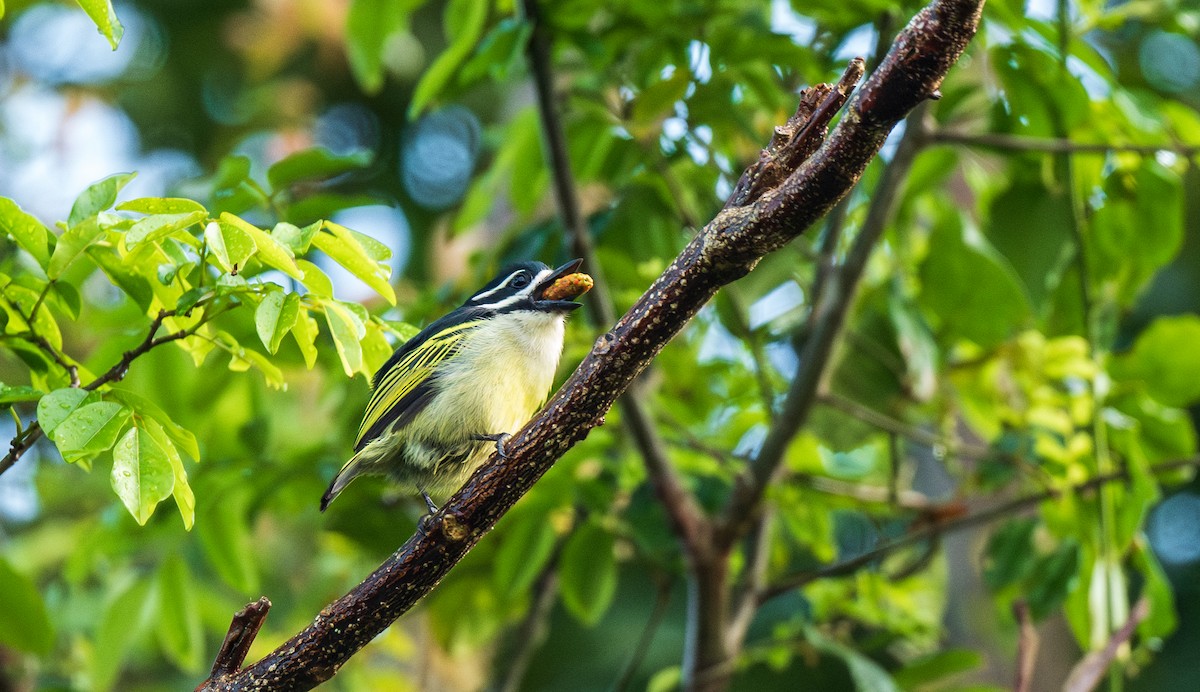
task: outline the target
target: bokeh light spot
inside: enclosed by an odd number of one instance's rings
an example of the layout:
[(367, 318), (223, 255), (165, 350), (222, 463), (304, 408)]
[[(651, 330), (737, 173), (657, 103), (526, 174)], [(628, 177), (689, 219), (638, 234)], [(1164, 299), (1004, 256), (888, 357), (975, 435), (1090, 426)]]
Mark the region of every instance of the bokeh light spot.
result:
[(424, 117), (407, 133), (401, 150), (401, 178), (405, 189), (415, 202), (428, 209), (443, 209), (457, 202), (466, 191), (477, 159), (480, 139), (480, 127), (478, 119), (467, 109), (460, 107), (450, 107)]
[(1200, 81), (1200, 46), (1184, 35), (1159, 31), (1150, 34), (1143, 40), (1138, 54), (1140, 66), (1144, 77), (1155, 88), (1170, 93), (1180, 93), (1196, 87)]
[(1181, 492), (1165, 500), (1155, 509), (1148, 522), (1147, 533), (1151, 543), (1160, 559), (1165, 563), (1174, 564), (1187, 564), (1200, 560), (1200, 495), (1188, 492)]

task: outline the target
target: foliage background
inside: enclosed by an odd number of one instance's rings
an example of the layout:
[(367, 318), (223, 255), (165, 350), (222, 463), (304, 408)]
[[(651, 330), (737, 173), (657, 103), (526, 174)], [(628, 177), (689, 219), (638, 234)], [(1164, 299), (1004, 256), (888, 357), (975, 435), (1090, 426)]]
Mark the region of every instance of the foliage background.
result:
[[(1098, 496), (1045, 503), (1036, 515), (945, 538), (939, 551), (877, 563), (847, 578), (821, 580), (767, 602), (753, 622), (735, 688), (838, 689), (989, 689), (1010, 682), (1017, 635), (1009, 604), (1024, 597), (1042, 624), (1037, 689), (1056, 689), (1082, 651), (1103, 642), (1131, 602), (1148, 593), (1153, 611), (1123, 664), (1133, 689), (1188, 690), (1199, 638), (1200, 498), (1184, 476), (1153, 477), (1149, 465), (1195, 454), (1194, 423), (1183, 411), (1200, 396), (1200, 175), (1200, 7), (1193, 3), (993, 3), (982, 31), (924, 116), (923, 138), (863, 284), (821, 409), (788, 452), (789, 479), (772, 490), (775, 513), (768, 570), (774, 578), (853, 556), (930, 518), (885, 489), (908, 488), (952, 511), (985, 507), (1030, 489), (1059, 488), (1120, 468), (1136, 481)], [(117, 199), (186, 196), (264, 227), (328, 218), (386, 243), (397, 307), (321, 251), (308, 257), (330, 275), (337, 299), (365, 304), (373, 316), (361, 367), (331, 337), (321, 303), (315, 367), (289, 337), (275, 354), (228, 359), (169, 344), (138, 359), (119, 388), (147, 398), (198, 439), (201, 461), (184, 461), (196, 503), (191, 532), (168, 506), (127, 508), (109, 488), (110, 453), (69, 466), (45, 440), (0, 478), (0, 662), (5, 683), (19, 689), (179, 689), (201, 679), (235, 609), (265, 593), (275, 604), (251, 659), (279, 643), (357, 581), (410, 534), (419, 509), (405, 489), (359, 481), (322, 516), (316, 500), (345, 457), (368, 392), (362, 376), (387, 353), (378, 345), (448, 310), (507, 259), (566, 259), (524, 53), (530, 29), (510, 2), (363, 0), (348, 2), (136, 2), (115, 7), (125, 32), (115, 53), (77, 6), (9, 1), (0, 28), (0, 192), (47, 225), (70, 219), (77, 194), (111, 173), (138, 170)], [(546, 5), (572, 170), (615, 304), (626, 308), (716, 209), (806, 84), (833, 79), (852, 55), (873, 56), (918, 6), (865, 2), (575, 2)], [(523, 689), (668, 689), (678, 674), (685, 616), (681, 558), (617, 412), (555, 467), (423, 605), (347, 664), (330, 689), (459, 689), (499, 685), (526, 654)], [(671, 457), (706, 506), (718, 508), (743, 457), (753, 454), (794, 371), (827, 227), (782, 250), (720, 296), (648, 373), (650, 405)], [(149, 312), (83, 259), (63, 276), (83, 300), (74, 320), (69, 297), (47, 300), (67, 353), (98, 375), (145, 337)], [(19, 318), (8, 308), (0, 381), (47, 391), (67, 384), (54, 362), (31, 363)], [(883, 161), (830, 222), (848, 238), (867, 220)], [(266, 354), (251, 308), (230, 311), (213, 322), (242, 348)], [(35, 285), (46, 276), (8, 237), (0, 245), (3, 273)], [(256, 307), (265, 283), (301, 289), (272, 267), (250, 264), (244, 302)], [(267, 177), (271, 164), (316, 145), (335, 154), (335, 165), (293, 158), (300, 175)], [(563, 373), (584, 355), (597, 331), (578, 318), (570, 328)], [(1069, 139), (1087, 149), (1066, 157), (1040, 150)], [(15, 400), (13, 410), (27, 424), (35, 404)], [(159, 268), (128, 262), (153, 282)], [(1162, 479), (1173, 494), (1156, 508)]]

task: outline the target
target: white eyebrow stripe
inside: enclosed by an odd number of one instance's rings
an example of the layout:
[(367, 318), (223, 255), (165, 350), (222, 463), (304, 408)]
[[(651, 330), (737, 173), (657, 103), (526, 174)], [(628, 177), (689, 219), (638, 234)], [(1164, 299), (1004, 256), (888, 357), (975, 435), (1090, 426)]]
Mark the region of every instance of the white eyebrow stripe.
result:
[(479, 306), (488, 309), (500, 309), (517, 302), (528, 297), (533, 290), (540, 285), (541, 281), (553, 274), (554, 269), (549, 269), (539, 272), (526, 288), (522, 289), (517, 293), (495, 303), (486, 304)]
[(524, 270), (519, 270), (513, 272), (494, 288), (477, 294), (473, 296), (472, 301), (483, 299), (507, 287), (508, 283), (518, 274)]

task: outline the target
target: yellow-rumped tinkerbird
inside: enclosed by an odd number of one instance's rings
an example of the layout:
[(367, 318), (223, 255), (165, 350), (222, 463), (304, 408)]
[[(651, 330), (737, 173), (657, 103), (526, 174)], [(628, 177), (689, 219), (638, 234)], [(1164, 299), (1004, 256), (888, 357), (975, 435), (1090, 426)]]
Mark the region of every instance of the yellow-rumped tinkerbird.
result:
[(489, 456), (493, 442), (502, 455), (508, 434), (519, 429), (547, 398), (563, 347), (565, 315), (581, 305), (572, 301), (591, 288), (591, 277), (575, 272), (583, 261), (575, 260), (555, 269), (539, 262), (524, 262), (507, 267), (454, 311), (437, 320), (399, 347), (375, 375), (372, 395), (359, 429), (352, 458), (336, 474), (320, 502), (321, 511), (355, 478), (363, 474), (385, 475), (399, 483), (415, 486), (433, 513), (437, 509), (428, 493), (452, 493)]

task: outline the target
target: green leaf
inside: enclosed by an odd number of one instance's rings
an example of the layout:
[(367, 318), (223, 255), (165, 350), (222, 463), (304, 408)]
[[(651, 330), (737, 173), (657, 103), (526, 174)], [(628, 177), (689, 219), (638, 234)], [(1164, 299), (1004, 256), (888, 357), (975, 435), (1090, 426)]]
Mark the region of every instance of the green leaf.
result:
[(276, 353), (283, 338), (294, 326), (299, 315), (300, 297), (294, 293), (285, 293), (281, 291), (272, 291), (266, 295), (256, 310), (255, 316), (256, 330), (262, 342), (271, 354)]
[(313, 244), (336, 262), (344, 267), (386, 299), (391, 305), (395, 305), (395, 294), (389, 282), (391, 267), (376, 260), (359, 240), (355, 233), (336, 223), (326, 221), (323, 227), (331, 233), (317, 233), (313, 239)]
[(46, 607), (35, 583), (30, 579), (16, 570), (4, 559), (0, 557), (0, 602), (4, 603), (0, 611), (0, 643), (17, 650), (40, 655), (47, 655), (53, 647), (55, 637)]
[(1184, 407), (1200, 399), (1200, 350), (1196, 347), (1200, 342), (1200, 317), (1193, 315), (1159, 317), (1138, 337), (1131, 352), (1113, 363), (1113, 375), (1119, 380), (1140, 380), (1145, 384), (1147, 393), (1159, 402), (1169, 406)]
[(315, 341), (318, 334), (318, 322), (311, 317), (307, 309), (303, 309), (300, 313), (292, 330), (292, 334), (304, 358), (307, 368), (311, 369), (315, 364), (317, 357), (317, 350), (315, 346)]
[[(1027, 592), (1031, 613), (1035, 619), (1041, 619), (1053, 613), (1063, 602), (1077, 581), (1080, 563), (1079, 556), (1079, 547), (1072, 539), (1061, 544), (1054, 552), (1035, 561), (1030, 579), (1030, 586)], [(1027, 553), (1025, 560), (1030, 559)]]
[(582, 526), (569, 538), (564, 546), (560, 561), (560, 592), (564, 606), (573, 616), (586, 625), (595, 625), (608, 609), (616, 592), (617, 580), (617, 567), (614, 555), (614, 541), (612, 535), (594, 523), (587, 523)]
[(308, 180), (324, 180), (354, 170), (363, 169), (373, 161), (373, 153), (368, 150), (361, 150), (345, 155), (335, 154), (324, 148), (312, 148), (294, 153), (273, 164), (268, 170), (267, 177), (272, 189), (282, 190), (298, 182)]
[(1184, 190), (1178, 175), (1148, 157), (1134, 172), (1119, 170), (1107, 177), (1104, 186), (1104, 204), (1092, 215), (1091, 226), (1094, 238), (1094, 252), (1090, 263), (1094, 276), (1115, 282), (1123, 302), (1130, 303), (1157, 270), (1177, 255), (1183, 241), (1184, 227)]
[(76, 259), (93, 243), (104, 235), (104, 231), (94, 219), (88, 219), (83, 222), (73, 226), (59, 237), (57, 244), (50, 258), (47, 268), (47, 276), (53, 280), (57, 280)]
[(809, 626), (804, 629), (806, 639), (816, 650), (830, 654), (842, 660), (846, 666), (857, 692), (900, 692), (900, 689), (886, 671), (876, 663), (857, 651), (825, 636), (814, 627)]
[(532, 25), (527, 21), (513, 17), (503, 19), (494, 26), (483, 39), (474, 54), (463, 66), (460, 71), (460, 81), (465, 84), (472, 84), (488, 77), (500, 82), (506, 80), (524, 66), (525, 58), (525, 50), (532, 32)]
[(235, 228), (245, 233), (252, 241), (257, 250), (257, 256), (260, 261), (285, 273), (296, 280), (301, 280), (303, 275), (289, 249), (268, 233), (234, 215), (225, 212), (220, 215), (220, 221), (222, 228)]
[(450, 33), (448, 46), (423, 74), (413, 91), (409, 105), (408, 116), (414, 119), (426, 110), (430, 103), (437, 98), (457, 73), (459, 68), (472, 52), (483, 33), (491, 3), (480, 0), (452, 0), (445, 5), (444, 23)]
[(271, 234), (279, 243), (291, 250), (294, 256), (308, 252), (315, 234), (321, 229), (322, 221), (317, 221), (301, 228), (289, 222), (280, 222), (272, 229)]
[(1032, 535), (1037, 523), (1034, 519), (1018, 518), (1007, 522), (989, 538), (983, 575), (986, 582), (991, 588), (998, 590), (1022, 580), (1033, 569), (1032, 552)]
[(49, 436), (53, 439), (65, 461), (72, 463), (110, 450), (116, 442), (119, 434), (129, 419), (130, 413), (129, 409), (117, 403), (103, 401), (80, 406), (59, 424)]
[(110, 689), (117, 680), (118, 673), (128, 656), (136, 640), (144, 633), (158, 603), (150, 581), (140, 580), (133, 583), (111, 600), (101, 618), (94, 642), (94, 650), (91, 660), (91, 689), (101, 691)]
[[(174, 476), (172, 493), (180, 513), (185, 529), (190, 531), (194, 524), (195, 508), (195, 498), (189, 483), (185, 467), (176, 447), (172, 440), (172, 434), (168, 427), (175, 425), (169, 421), (165, 426), (154, 418), (143, 418), (141, 422), (144, 426), (145, 430), (164, 451), (170, 463)], [(190, 441), (195, 444), (194, 436)], [(189, 436), (190, 432), (184, 430)]]
[(123, 211), (132, 211), (150, 215), (169, 214), (189, 214), (195, 212), (208, 213), (204, 206), (194, 200), (182, 198), (139, 198), (118, 204), (116, 209)]
[(0, 382), (0, 405), (7, 406), (13, 403), (37, 401), (43, 397), (43, 392), (33, 387), (22, 385), (15, 386), (5, 385)]
[(299, 259), (296, 262), (302, 273), (301, 283), (312, 293), (322, 298), (333, 298), (333, 286), (330, 278), (318, 266), (307, 260)]
[(971, 649), (949, 649), (921, 656), (908, 662), (902, 668), (893, 674), (894, 681), (904, 690), (923, 689), (927, 686), (957, 674), (981, 668), (984, 661), (982, 654)]
[(52, 439), (55, 429), (73, 413), (86, 402), (98, 401), (100, 396), (79, 388), (64, 388), (50, 392), (39, 400), (37, 408), (37, 416), (39, 424), (45, 434)]
[(1061, 279), (1063, 262), (1070, 255), (1065, 255), (1072, 242), (1071, 227), (1074, 222), (1069, 201), (1063, 193), (1056, 193), (1046, 187), (1046, 183), (1040, 179), (1020, 177), (992, 201), (987, 227), (988, 239), (1009, 262), (1021, 280), (1033, 305), (1040, 307)]
[(1130, 562), (1144, 578), (1142, 593), (1148, 599), (1150, 608), (1148, 617), (1139, 625), (1138, 634), (1145, 639), (1163, 638), (1175, 631), (1178, 623), (1173, 589), (1157, 558), (1153, 552), (1140, 541), (1134, 544)]
[[(68, 226), (73, 228), (85, 220), (94, 217), (100, 212), (112, 207), (120, 190), (135, 177), (137, 173), (126, 173), (109, 176), (94, 183), (78, 196), (73, 205), (68, 218)], [(80, 5), (86, 6), (85, 2), (81, 1)], [(108, 9), (111, 13), (111, 4)]]
[(670, 77), (652, 84), (644, 89), (638, 94), (633, 103), (631, 117), (635, 123), (646, 124), (658, 121), (674, 114), (674, 104), (683, 98), (691, 81), (691, 73), (686, 69), (677, 69)]
[(945, 331), (985, 347), (994, 345), (1020, 329), (1029, 313), (1027, 300), (1013, 273), (1003, 260), (977, 233), (962, 230), (957, 216), (936, 225), (931, 237), (928, 255), (921, 267), (921, 283), (920, 302), (937, 316), (935, 331)]
[(127, 294), (141, 310), (148, 311), (153, 298), (153, 292), (147, 279), (127, 266), (114, 250), (93, 245), (86, 250), (87, 254), (101, 269), (113, 284), (117, 286)]
[(245, 263), (256, 251), (255, 243), (249, 234), (237, 226), (226, 223), (212, 222), (207, 225), (204, 235), (211, 255), (216, 257), (221, 268), (228, 273), (235, 273), (243, 269)]
[(408, 15), (422, 4), (424, 0), (351, 0), (346, 22), (346, 50), (352, 73), (365, 93), (376, 94), (383, 86), (384, 68), (383, 59), (388, 39), (394, 34), (405, 29), (408, 24)]
[(135, 425), (120, 440), (113, 449), (113, 467), (111, 477), (112, 487), (130, 513), (140, 525), (144, 525), (152, 514), (157, 504), (173, 493), (174, 476), (170, 461), (165, 451), (141, 425)]
[(352, 377), (363, 368), (361, 341), (366, 332), (364, 323), (346, 304), (335, 300), (323, 301), (326, 320), (345, 371), (348, 377)]
[(502, 534), (503, 538), (493, 562), (493, 582), (498, 593), (507, 598), (511, 598), (526, 591), (549, 560), (555, 545), (555, 533), (546, 515), (549, 508), (531, 508), (507, 521)]
[(229, 585), (246, 595), (259, 592), (259, 580), (255, 550), (251, 543), (246, 518), (246, 508), (251, 490), (249, 486), (228, 488), (220, 494), (221, 501), (212, 503), (196, 527), (207, 561), (221, 578)]
[[(149, 418), (157, 422), (173, 442), (194, 460), (200, 460), (199, 447), (195, 436), (192, 432), (180, 426), (171, 419), (169, 415), (154, 402), (148, 398), (129, 390), (113, 388), (106, 395), (120, 401), (140, 415), (144, 424)], [(149, 430), (153, 431), (153, 426), (147, 426)]]
[(165, 655), (184, 671), (198, 673), (203, 663), (203, 632), (195, 590), (187, 566), (178, 554), (172, 554), (165, 559), (159, 569), (158, 586), (160, 601), (159, 615), (155, 622), (159, 642)]
[[(193, 225), (203, 222), (207, 217), (207, 212), (201, 209), (182, 213), (172, 213), (151, 215), (138, 220), (125, 235), (125, 246), (131, 249), (138, 244), (144, 242), (152, 242), (172, 235)], [(193, 237), (189, 235), (186, 240), (191, 241)]]
[(113, 8), (111, 0), (76, 0), (96, 25), (99, 32), (106, 37), (112, 49), (116, 50), (122, 38), (124, 29)]
[(9, 199), (0, 197), (0, 230), (9, 235), (45, 269), (48, 265), (50, 254), (50, 233), (36, 218), (21, 209), (16, 203)]

